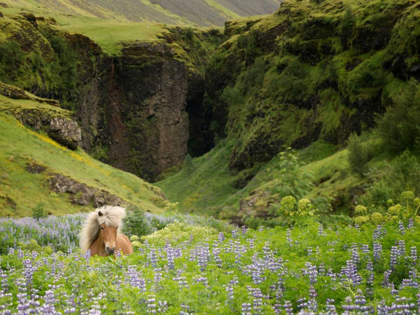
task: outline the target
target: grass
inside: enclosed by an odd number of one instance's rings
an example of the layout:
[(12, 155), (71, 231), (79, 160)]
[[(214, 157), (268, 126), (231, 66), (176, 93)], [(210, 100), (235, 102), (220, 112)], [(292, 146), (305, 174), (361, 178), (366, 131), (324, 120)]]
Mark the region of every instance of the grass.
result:
[(95, 18), (83, 17), (74, 18), (60, 17), (58, 20), (61, 28), (67, 31), (79, 33), (87, 36), (99, 44), (105, 52), (111, 55), (118, 55), (123, 47), (123, 42), (142, 41), (153, 41), (158, 40), (158, 37), (169, 32), (163, 24), (158, 24), (134, 22), (124, 22), (100, 20)]
[[(280, 177), (275, 168), (280, 162), (280, 154), (276, 156), (269, 162), (261, 167), (249, 183), (243, 189), (237, 189), (233, 186), (237, 176), (230, 172), (228, 166), (231, 150), (235, 143), (235, 140), (225, 140), (204, 156), (193, 159), (196, 170), (189, 178), (183, 170), (155, 184), (165, 192), (171, 202), (179, 202), (179, 208), (184, 210), (217, 215), (224, 212), (224, 208), (238, 212), (241, 200), (257, 194), (263, 195), (262, 200), (269, 199), (272, 195), (263, 193), (273, 191)], [(351, 190), (364, 184), (367, 180), (355, 176), (350, 173), (347, 158), (348, 151), (321, 140), (298, 152), (299, 159), (305, 164), (300, 167), (304, 171), (312, 174), (314, 186), (312, 190), (306, 197), (313, 198), (320, 196), (327, 197), (346, 201), (335, 209), (339, 212), (348, 212), (351, 206), (350, 198)], [(373, 168), (381, 169), (389, 158), (388, 155), (378, 152), (368, 165)], [(364, 142), (374, 145), (379, 139), (373, 134), (369, 134), (364, 137)]]
[[(31, 174), (26, 171), (26, 165), (30, 160), (44, 166), (51, 172), (62, 174), (88, 186), (107, 191), (142, 209), (157, 212), (161, 211), (166, 202), (152, 191), (153, 187), (136, 176), (119, 170), (95, 160), (79, 148), (77, 151), (68, 150), (46, 136), (35, 132), (25, 127), (13, 117), (4, 113), (0, 113), (0, 122), (1, 128), (0, 135), (0, 215), (15, 215), (20, 216), (29, 215), (36, 204), (41, 202), (45, 204), (48, 210), (55, 214), (71, 213), (81, 211), (81, 207), (70, 204), (67, 195), (55, 195), (48, 188), (48, 173), (36, 174)], [(36, 108), (48, 106), (28, 101), (9, 100), (10, 104), (19, 104), (23, 107), (31, 107)], [(6, 202), (6, 196), (16, 204), (15, 208)], [(7, 104), (2, 97), (0, 101), (0, 108), (4, 108)], [(54, 108), (50, 110), (58, 110)]]
[(196, 171), (189, 175), (182, 170), (169, 178), (155, 184), (161, 188), (172, 202), (179, 202), (180, 208), (187, 212), (207, 212), (212, 209), (220, 208), (231, 195), (237, 192), (233, 185), (234, 178), (230, 173), (227, 164), (232, 146), (228, 144), (221, 144), (207, 154), (193, 160)]

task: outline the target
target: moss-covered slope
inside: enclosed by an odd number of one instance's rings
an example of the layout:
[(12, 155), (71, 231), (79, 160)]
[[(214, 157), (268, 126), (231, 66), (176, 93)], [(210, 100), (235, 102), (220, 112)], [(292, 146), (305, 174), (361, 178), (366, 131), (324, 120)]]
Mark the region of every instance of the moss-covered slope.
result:
[(271, 16), (257, 20), (234, 22), (227, 25), (226, 32), (233, 36), (218, 49), (207, 68), (206, 79), (207, 106), (213, 113), (213, 130), (218, 136), (237, 139), (229, 164), (231, 170), (237, 172), (255, 167), (268, 161), (280, 151), (284, 145), (303, 149), (318, 138), (336, 144), (343, 144), (351, 132), (359, 132), (373, 127), (375, 114), (384, 112), (404, 87), (410, 77), (420, 78), (418, 54), (420, 24), (416, 22), (420, 10), (418, 2), (406, 0), (372, 1), (359, 2), (350, 0), (298, 1), (291, 0), (282, 3), (281, 9)]
[[(289, 146), (298, 150), (301, 160), (309, 164), (299, 167), (301, 174), (312, 173), (312, 178), (295, 178), (298, 185), (311, 184), (304, 196), (314, 200), (320, 197), (329, 197), (332, 209), (350, 213), (354, 203), (387, 173), (392, 159), (384, 153), (375, 134), (369, 134), (375, 126), (376, 120), (408, 90), (410, 80), (419, 81), (420, 7), (418, 1), (398, 0), (360, 2), (349, 0), (300, 1), (290, 0), (282, 3), (280, 10), (270, 16), (235, 20), (226, 24), (225, 35), (229, 38), (217, 50), (206, 69), (206, 86), (205, 105), (210, 128), (218, 145), (211, 152), (194, 160), (195, 171), (189, 174), (184, 170), (158, 183), (172, 201), (179, 201), (182, 209), (210, 212), (229, 217), (252, 215), (263, 217), (268, 215), (268, 209), (279, 200), (281, 188), (287, 187), (281, 178), (285, 175), (279, 169), (283, 150)], [(370, 175), (360, 178), (349, 171), (346, 146), (348, 137), (352, 132), (368, 134), (363, 141), (374, 152), (369, 167), (372, 171)], [(401, 189), (414, 189), (405, 182), (397, 182)], [(386, 194), (382, 188), (375, 192), (384, 199)]]
[(37, 101), (36, 97), (27, 93), (28, 99), (13, 99), (0, 95), (0, 216), (8, 215), (19, 216), (31, 215), (32, 209), (38, 206), (42, 207), (48, 212), (55, 214), (64, 214), (90, 210), (105, 203), (110, 204), (132, 205), (155, 212), (162, 211), (166, 204), (165, 196), (159, 189), (145, 182), (134, 175), (115, 169), (92, 158), (81, 149), (71, 150), (61, 145), (49, 137), (41, 126), (38, 133), (21, 122), (33, 122), (52, 125), (58, 119), (72, 120), (73, 114), (68, 111), (44, 102)]

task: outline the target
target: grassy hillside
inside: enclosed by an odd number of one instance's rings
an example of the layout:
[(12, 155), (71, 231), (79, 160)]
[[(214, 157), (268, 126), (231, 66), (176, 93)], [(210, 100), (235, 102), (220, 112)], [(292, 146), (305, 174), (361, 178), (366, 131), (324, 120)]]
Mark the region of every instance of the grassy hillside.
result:
[[(356, 203), (363, 201), (373, 209), (386, 209), (405, 189), (417, 196), (420, 192), (417, 183), (418, 121), (420, 106), (417, 100), (420, 93), (419, 74), (419, 23), (415, 23), (420, 13), (420, 5), (416, 2), (403, 0), (373, 1), (366, 2), (325, 0), (321, 2), (313, 1), (288, 1), (272, 16), (229, 22), (225, 32), (232, 37), (221, 45), (213, 56), (206, 70), (206, 108), (210, 108), (212, 120), (209, 128), (215, 135), (215, 142), (225, 138), (214, 150), (203, 157), (193, 160), (197, 170), (188, 177), (183, 171), (157, 184), (166, 191), (169, 197), (190, 209), (206, 209), (214, 205), (214, 211), (268, 218), (284, 196), (307, 197), (318, 202), (323, 209), (329, 203), (334, 210), (351, 214)], [(298, 156), (287, 157), (286, 146), (298, 150)], [(205, 198), (204, 187), (210, 189), (214, 198)], [(299, 165), (297, 158), (308, 165)], [(215, 188), (218, 184), (224, 188), (219, 191)], [(352, 133), (363, 134), (360, 139)]]
[(25, 10), (46, 16), (55, 16), (53, 17), (65, 16), (95, 18), (110, 21), (160, 23), (179, 25), (206, 26), (222, 26), (227, 19), (253, 15), (268, 14), (277, 10), (280, 4), (279, 0), (262, 0), (257, 2), (250, 0), (241, 1), (231, 0), (188, 0), (187, 2), (180, 0), (126, 0), (112, 1), (98, 0), (90, 1), (68, 0), (50, 1), (52, 0), (19, 0), (17, 1), (5, 0), (4, 3), (17, 8), (22, 8)]
[[(38, 110), (51, 112), (55, 116), (72, 116), (69, 112), (47, 104), (35, 102), (31, 100), (13, 100), (0, 95), (0, 215), (7, 215), (20, 216), (31, 215), (32, 209), (39, 204), (43, 204), (44, 209), (54, 214), (64, 214), (90, 210), (94, 206), (84, 207), (70, 203), (70, 196), (66, 194), (54, 193), (50, 188), (49, 179), (55, 174), (61, 174), (78, 182), (101, 191), (106, 191), (122, 199), (127, 203), (158, 213), (165, 206), (165, 202), (160, 191), (132, 174), (126, 173), (95, 160), (80, 149), (72, 151), (60, 145), (45, 134), (35, 132), (23, 125), (11, 115), (12, 111), (16, 115), (19, 111)], [(38, 165), (47, 169), (39, 173), (27, 171), (31, 165)]]

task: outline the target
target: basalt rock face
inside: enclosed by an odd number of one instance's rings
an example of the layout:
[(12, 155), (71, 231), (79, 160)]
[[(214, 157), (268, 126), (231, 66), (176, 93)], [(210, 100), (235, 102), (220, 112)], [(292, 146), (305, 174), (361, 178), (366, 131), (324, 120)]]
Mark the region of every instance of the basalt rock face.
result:
[[(23, 88), (40, 97), (58, 100), (65, 108), (73, 110), (77, 121), (81, 129), (81, 133), (63, 121), (55, 120), (48, 127), (48, 134), (61, 143), (73, 149), (80, 145), (96, 158), (118, 168), (135, 174), (147, 180), (152, 181), (165, 170), (183, 163), (190, 144), (192, 156), (198, 156), (208, 151), (213, 146), (213, 137), (208, 132), (210, 119), (203, 113), (204, 79), (188, 56), (192, 42), (185, 41), (183, 31), (178, 32), (170, 39), (157, 39), (153, 42), (132, 42), (125, 44), (119, 56), (111, 57), (104, 53), (99, 45), (84, 35), (64, 33), (51, 26), (54, 22), (30, 15), (19, 18), (20, 28), (10, 36), (20, 47), (22, 54), (39, 53), (40, 60), (55, 75), (54, 69), (59, 67), (58, 73), (61, 81), (56, 83), (53, 76), (41, 69), (36, 70), (37, 79), (29, 80)], [(22, 116), (22, 120), (36, 129), (45, 129), (46, 123), (43, 118), (33, 114)], [(23, 59), (15, 66), (25, 69), (35, 68), (37, 60)], [(184, 42), (182, 47), (174, 43), (174, 37)], [(18, 85), (23, 79), (10, 83)], [(210, 32), (208, 36), (222, 36)], [(191, 124), (188, 116), (192, 117)], [(194, 135), (190, 141), (190, 134)]]
[(170, 47), (164, 44), (141, 43), (123, 50), (123, 57), (113, 60), (109, 74), (107, 109), (105, 116), (108, 123), (109, 163), (114, 166), (133, 173), (152, 181), (164, 170), (181, 163), (186, 156), (189, 133), (189, 124), (188, 115), (185, 110), (188, 90), (188, 78), (185, 64), (173, 58), (173, 53)]

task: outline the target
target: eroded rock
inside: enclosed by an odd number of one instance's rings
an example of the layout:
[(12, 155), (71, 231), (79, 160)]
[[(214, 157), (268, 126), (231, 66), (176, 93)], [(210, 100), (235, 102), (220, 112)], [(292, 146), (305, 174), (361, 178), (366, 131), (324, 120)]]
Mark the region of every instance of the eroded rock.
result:
[(66, 193), (71, 195), (71, 202), (78, 205), (87, 206), (92, 205), (97, 208), (106, 205), (120, 206), (125, 204), (123, 200), (108, 192), (87, 186), (86, 184), (80, 183), (72, 179), (60, 174), (53, 174), (49, 181), (51, 189), (56, 193)]

